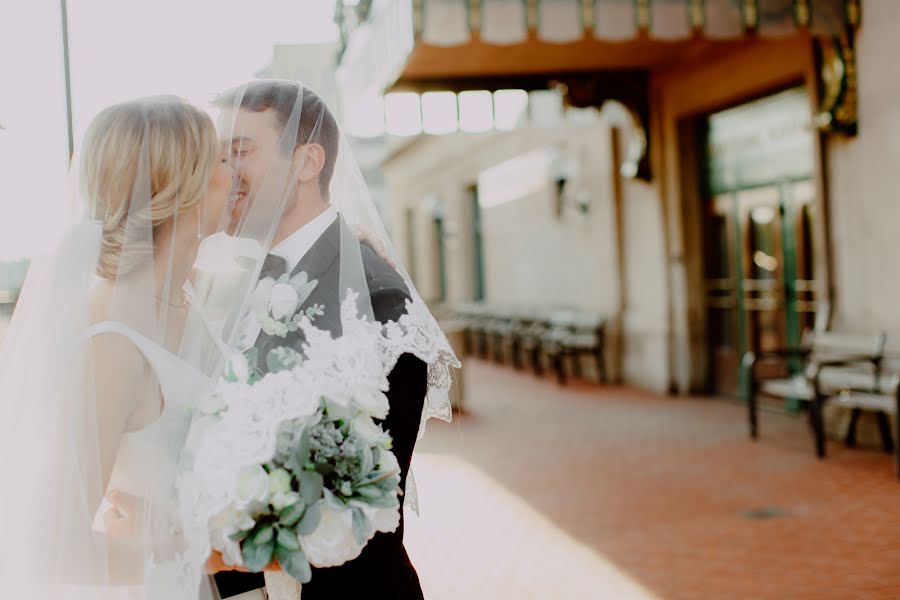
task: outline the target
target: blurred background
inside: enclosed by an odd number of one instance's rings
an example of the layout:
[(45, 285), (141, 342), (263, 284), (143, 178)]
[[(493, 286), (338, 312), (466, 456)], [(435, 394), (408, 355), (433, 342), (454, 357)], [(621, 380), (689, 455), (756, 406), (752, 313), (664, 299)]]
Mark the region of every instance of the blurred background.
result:
[(29, 261), (67, 220), (67, 162), (92, 115), (109, 103), (140, 95), (175, 92), (205, 107), (218, 91), (256, 76), (302, 80), (335, 107), (392, 239), (417, 287), (441, 319), (464, 364), (455, 387), (456, 422), (430, 425), (414, 463), (422, 513), (407, 520), (407, 544), (429, 598), (900, 598), (898, 387), (900, 380), (900, 213), (895, 198), (900, 160), (900, 83), (898, 73), (900, 4), (890, 0), (301, 0), (158, 2), (61, 1), (18, 6), (0, 21), (0, 178), (0, 323), (11, 314)]

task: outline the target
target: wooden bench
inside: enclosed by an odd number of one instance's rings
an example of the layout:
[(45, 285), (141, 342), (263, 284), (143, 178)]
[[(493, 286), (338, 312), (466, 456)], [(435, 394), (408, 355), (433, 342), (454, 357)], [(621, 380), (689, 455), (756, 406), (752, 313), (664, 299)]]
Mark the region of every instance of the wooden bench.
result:
[[(827, 396), (823, 388), (823, 403), (832, 403), (850, 410), (850, 419), (845, 437), (845, 444), (849, 447), (856, 446), (856, 430), (859, 418), (864, 412), (873, 413), (877, 421), (882, 447), (886, 452), (895, 454), (895, 472), (900, 479), (900, 429), (900, 423), (896, 423), (892, 431), (890, 416), (900, 417), (900, 346), (897, 339), (888, 337), (888, 342), (885, 346), (881, 358), (873, 364), (870, 380), (861, 386), (854, 382)], [(819, 375), (820, 379), (827, 377), (828, 369), (823, 367)], [(834, 387), (832, 383), (821, 388)]]
[(574, 310), (559, 310), (550, 316), (548, 325), (541, 338), (541, 345), (549, 358), (560, 384), (564, 385), (567, 381), (566, 359), (571, 359), (573, 375), (581, 378), (581, 356), (588, 355), (594, 358), (600, 380), (605, 382), (608, 378), (604, 359), (605, 319), (598, 315)]
[[(861, 412), (872, 412), (877, 415), (883, 448), (889, 452), (893, 451), (895, 459), (895, 474), (900, 479), (900, 375), (894, 375), (893, 380), (893, 389), (875, 392), (869, 391), (849, 389), (842, 390), (829, 401), (851, 410), (852, 414), (851, 418), (850, 431), (855, 431), (856, 419)], [(892, 435), (889, 415), (895, 415), (895, 427)]]
[[(887, 336), (882, 332), (870, 334), (846, 333), (827, 331), (811, 331), (804, 335), (804, 344), (799, 348), (760, 353), (747, 353), (743, 360), (747, 385), (747, 397), (749, 432), (752, 439), (758, 439), (758, 397), (765, 396), (787, 400), (793, 399), (807, 404), (810, 424), (813, 432), (816, 453), (820, 458), (825, 456), (825, 435), (822, 409), (827, 399), (849, 389), (877, 393), (883, 385), (887, 385), (880, 368)], [(776, 360), (783, 366), (793, 361), (801, 368), (794, 374), (781, 373), (775, 376), (762, 373), (761, 366), (767, 363), (771, 367)]]
[(460, 303), (453, 308), (454, 316), (458, 319), (462, 326), (464, 351), (467, 354), (477, 354), (483, 356), (486, 351), (486, 340), (484, 339), (486, 318), (486, 306), (480, 303)]
[(490, 356), (496, 363), (505, 363), (508, 356), (514, 363), (513, 352), (511, 347), (513, 333), (515, 329), (517, 318), (515, 309), (507, 307), (495, 307), (490, 310), (490, 315), (485, 324), (485, 331), (489, 340)]
[(526, 365), (530, 366), (535, 375), (543, 375), (544, 367), (542, 358), (543, 350), (543, 339), (550, 325), (548, 316), (541, 312), (535, 311), (530, 315), (523, 315), (518, 321), (512, 333), (512, 348), (513, 364), (515, 368), (524, 369)]

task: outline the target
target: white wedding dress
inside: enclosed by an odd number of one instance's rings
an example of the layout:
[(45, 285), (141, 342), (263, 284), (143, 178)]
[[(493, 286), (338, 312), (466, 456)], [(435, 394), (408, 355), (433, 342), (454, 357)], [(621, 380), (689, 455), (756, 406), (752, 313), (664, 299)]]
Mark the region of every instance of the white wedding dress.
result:
[(178, 356), (124, 324), (106, 321), (92, 326), (89, 331), (89, 337), (104, 334), (114, 334), (126, 337), (138, 348), (153, 370), (160, 387), (164, 403), (161, 414), (148, 425), (140, 429), (126, 432), (122, 436), (111, 477), (109, 489), (133, 495), (141, 494), (146, 488), (145, 480), (151, 474), (158, 476), (160, 481), (171, 481), (173, 485), (178, 456), (172, 453), (170, 440), (183, 437), (189, 427), (193, 408), (207, 384), (207, 377)]
[[(163, 489), (159, 482), (174, 482), (178, 458), (177, 453), (171, 453), (169, 440), (184, 437), (189, 426), (194, 406), (208, 383), (205, 375), (178, 356), (123, 323), (107, 321), (92, 326), (89, 330), (89, 337), (106, 334), (125, 336), (138, 348), (153, 370), (164, 399), (164, 406), (159, 417), (143, 428), (127, 432), (122, 436), (108, 489), (140, 498), (146, 488), (146, 479), (151, 473), (156, 480), (153, 489)], [(265, 575), (267, 596), (271, 600), (296, 600), (300, 598), (301, 584), (286, 574), (268, 571)], [(107, 503), (100, 511), (110, 507)]]

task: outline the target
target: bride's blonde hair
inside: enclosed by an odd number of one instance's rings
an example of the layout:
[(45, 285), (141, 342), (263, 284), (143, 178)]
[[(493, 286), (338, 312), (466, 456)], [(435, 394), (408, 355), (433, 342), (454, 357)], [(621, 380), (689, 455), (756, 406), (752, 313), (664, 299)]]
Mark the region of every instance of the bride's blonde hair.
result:
[[(112, 278), (129, 273), (156, 251), (146, 234), (149, 229), (155, 235), (161, 225), (197, 205), (206, 193), (215, 166), (217, 141), (215, 126), (208, 115), (180, 98), (169, 96), (160, 96), (116, 104), (99, 113), (88, 128), (83, 146), (80, 174), (82, 189), (91, 218), (101, 221), (103, 228), (103, 241), (97, 272), (101, 277)], [(133, 200), (139, 168), (145, 169), (149, 190), (138, 191)], [(146, 202), (149, 191), (149, 204), (132, 206), (132, 202)]]

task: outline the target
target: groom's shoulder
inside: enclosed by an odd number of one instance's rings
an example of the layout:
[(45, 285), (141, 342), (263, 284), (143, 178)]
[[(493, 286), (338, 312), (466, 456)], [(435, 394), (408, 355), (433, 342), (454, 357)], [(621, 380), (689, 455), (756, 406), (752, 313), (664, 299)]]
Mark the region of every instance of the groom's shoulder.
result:
[(398, 271), (384, 259), (369, 245), (365, 243), (360, 244), (363, 264), (376, 318), (381, 321), (396, 320), (406, 312), (406, 302), (411, 299), (409, 289), (405, 281)]
[(361, 243), (361, 254), (367, 280), (371, 292), (391, 289), (403, 291), (408, 297), (409, 293), (408, 288), (403, 278), (396, 269), (383, 258), (367, 243)]

